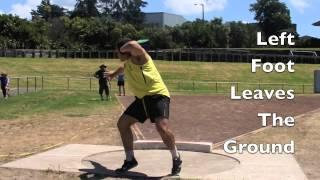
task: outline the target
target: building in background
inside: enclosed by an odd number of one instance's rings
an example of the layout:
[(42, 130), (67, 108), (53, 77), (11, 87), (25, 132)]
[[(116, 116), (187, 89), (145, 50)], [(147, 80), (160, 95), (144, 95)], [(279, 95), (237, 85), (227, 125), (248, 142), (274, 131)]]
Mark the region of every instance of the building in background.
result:
[(144, 23), (148, 25), (160, 27), (164, 27), (166, 26), (173, 27), (178, 25), (182, 25), (183, 23), (187, 21), (183, 16), (179, 15), (162, 12), (156, 12), (152, 13), (145, 13), (145, 18)]
[(316, 22), (312, 25), (316, 26), (320, 26), (320, 21)]

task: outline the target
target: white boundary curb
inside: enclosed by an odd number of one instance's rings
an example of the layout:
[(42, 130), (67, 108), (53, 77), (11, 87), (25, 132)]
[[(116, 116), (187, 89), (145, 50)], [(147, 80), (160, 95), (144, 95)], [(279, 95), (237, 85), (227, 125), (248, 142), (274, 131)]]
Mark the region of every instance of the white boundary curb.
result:
[[(212, 151), (212, 143), (206, 142), (188, 142), (178, 141), (176, 143), (178, 150), (189, 151), (196, 152), (211, 153)], [(134, 142), (134, 149), (139, 150), (145, 150), (158, 149), (156, 150), (163, 149), (168, 149), (162, 141), (143, 140), (138, 140)]]

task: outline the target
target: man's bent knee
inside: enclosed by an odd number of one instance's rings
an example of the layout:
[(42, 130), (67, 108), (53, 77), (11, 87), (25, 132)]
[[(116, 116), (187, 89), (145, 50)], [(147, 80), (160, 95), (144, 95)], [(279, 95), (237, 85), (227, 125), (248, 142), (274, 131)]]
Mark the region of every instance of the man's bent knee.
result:
[(134, 120), (136, 119), (130, 117), (130, 116), (123, 114), (119, 119), (117, 123), (117, 126), (119, 130), (126, 130), (131, 127), (131, 126), (137, 122), (137, 120)]
[(169, 130), (169, 126), (168, 119), (163, 118), (159, 118), (161, 119), (158, 119), (154, 122), (156, 122), (156, 127), (158, 132), (164, 134), (166, 134)]

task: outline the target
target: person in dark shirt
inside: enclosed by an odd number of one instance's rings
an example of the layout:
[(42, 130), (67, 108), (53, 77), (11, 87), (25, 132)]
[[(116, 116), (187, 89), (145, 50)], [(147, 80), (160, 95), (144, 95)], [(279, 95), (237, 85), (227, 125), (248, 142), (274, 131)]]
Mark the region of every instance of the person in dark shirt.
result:
[(1, 73), (0, 79), (1, 83), (1, 88), (3, 95), (3, 96), (6, 100), (8, 98), (9, 82), (9, 78), (8, 78), (6, 73)]
[(103, 65), (100, 66), (100, 70), (97, 71), (94, 76), (98, 79), (99, 79), (99, 93), (101, 97), (102, 102), (104, 99), (103, 94), (105, 91), (106, 99), (107, 100), (109, 100), (109, 88), (108, 84), (109, 84), (107, 77), (106, 78), (105, 74), (107, 71), (107, 66), (103, 64)]

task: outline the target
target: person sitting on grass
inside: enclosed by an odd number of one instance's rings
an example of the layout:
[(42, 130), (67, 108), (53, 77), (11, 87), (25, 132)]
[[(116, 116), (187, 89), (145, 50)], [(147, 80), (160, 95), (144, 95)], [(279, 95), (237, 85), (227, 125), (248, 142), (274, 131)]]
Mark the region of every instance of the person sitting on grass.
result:
[(117, 76), (118, 82), (117, 84), (119, 88), (119, 96), (123, 96), (121, 95), (125, 96), (125, 84), (124, 73), (122, 73), (118, 74), (118, 78)]
[(108, 84), (109, 84), (107, 77), (106, 78), (105, 74), (107, 71), (107, 66), (103, 64), (103, 65), (100, 66), (100, 70), (97, 71), (94, 76), (95, 77), (98, 79), (99, 79), (99, 92), (102, 102), (104, 99), (103, 94), (105, 91), (106, 96), (106, 100), (109, 100), (110, 96), (109, 98), (109, 88)]
[(1, 83), (1, 88), (3, 95), (4, 99), (7, 99), (8, 97), (9, 85), (9, 81), (10, 81), (7, 74), (5, 73), (1, 73), (0, 79)]

